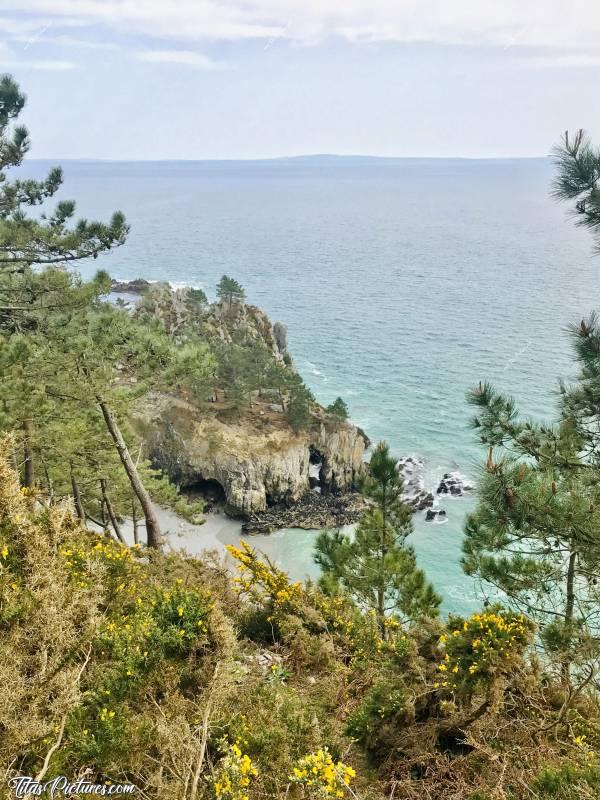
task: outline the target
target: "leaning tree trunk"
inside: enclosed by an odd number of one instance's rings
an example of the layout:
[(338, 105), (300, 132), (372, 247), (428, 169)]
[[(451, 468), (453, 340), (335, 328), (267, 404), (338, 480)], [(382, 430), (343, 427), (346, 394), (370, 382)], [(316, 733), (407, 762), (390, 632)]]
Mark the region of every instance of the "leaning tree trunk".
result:
[(107, 493), (107, 482), (105, 478), (101, 478), (100, 483), (102, 496), (108, 516), (114, 531), (118, 539), (122, 544), (127, 545), (126, 541), (123, 535), (117, 518)]
[(101, 396), (97, 395), (96, 399), (102, 412), (108, 430), (115, 444), (118, 453), (133, 490), (140, 503), (145, 518), (147, 535), (147, 546), (157, 549), (162, 546), (162, 537), (159, 522), (150, 497), (142, 482), (119, 427), (105, 401)]
[(137, 545), (139, 544), (139, 528), (138, 519), (135, 501), (135, 497), (132, 497), (132, 516), (133, 532), (134, 544)]

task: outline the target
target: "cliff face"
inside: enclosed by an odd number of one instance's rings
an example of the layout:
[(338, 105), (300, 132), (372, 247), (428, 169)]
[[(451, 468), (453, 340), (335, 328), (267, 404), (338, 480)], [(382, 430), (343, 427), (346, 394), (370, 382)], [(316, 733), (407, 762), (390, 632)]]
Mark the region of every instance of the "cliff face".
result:
[(276, 504), (289, 505), (297, 501), (317, 485), (323, 493), (349, 490), (353, 487), (363, 467), (363, 457), (367, 442), (361, 431), (349, 423), (318, 422), (309, 430), (295, 433), (276, 415), (258, 404), (238, 422), (226, 423), (176, 398), (164, 395), (156, 395), (145, 400), (143, 414), (147, 432), (147, 442), (153, 462), (184, 488), (202, 490), (211, 481), (216, 481), (224, 492), (228, 512), (243, 516), (263, 511)]
[[(134, 313), (139, 319), (158, 319), (169, 335), (176, 339), (184, 339), (192, 333), (210, 341), (231, 344), (237, 339), (260, 342), (276, 363), (291, 365), (291, 359), (287, 351), (287, 328), (282, 322), (272, 324), (266, 314), (257, 306), (236, 302), (230, 304), (226, 301), (208, 304), (203, 291), (186, 288), (173, 289), (168, 283), (144, 284), (143, 293)], [(139, 283), (134, 281), (126, 284), (116, 284), (120, 292), (126, 292), (130, 286), (139, 290)]]
[[(216, 354), (229, 351), (239, 358), (232, 371), (261, 369), (265, 377), (246, 399), (243, 410), (235, 415), (227, 387), (219, 385), (216, 370), (214, 391), (189, 402), (189, 396), (153, 393), (141, 399), (136, 413), (152, 462), (183, 488), (222, 495), (228, 510), (234, 514), (248, 517), (274, 506), (289, 506), (317, 487), (324, 494), (343, 492), (354, 487), (363, 466), (363, 455), (368, 443), (364, 434), (351, 424), (336, 419), (317, 404), (311, 404), (310, 422), (298, 433), (291, 427), (285, 410), (288, 399), (285, 386), (300, 382), (287, 349), (287, 331), (282, 323), (272, 324), (262, 309), (241, 302), (209, 304), (202, 290), (173, 289), (167, 284), (146, 284), (134, 314), (141, 319), (158, 320), (176, 341), (197, 340), (206, 342)], [(271, 366), (279, 376), (279, 388), (268, 389)], [(127, 291), (127, 285), (119, 286), (119, 291)]]

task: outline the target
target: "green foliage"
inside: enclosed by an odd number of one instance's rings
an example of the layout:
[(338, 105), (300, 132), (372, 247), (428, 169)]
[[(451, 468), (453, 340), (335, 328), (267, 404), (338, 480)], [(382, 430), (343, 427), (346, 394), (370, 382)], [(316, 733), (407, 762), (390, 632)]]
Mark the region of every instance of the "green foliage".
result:
[[(94, 257), (123, 243), (128, 233), (128, 227), (122, 214), (117, 211), (108, 224), (79, 219), (72, 228), (68, 226), (75, 213), (75, 202), (61, 200), (50, 214), (28, 214), (26, 210), (39, 206), (56, 194), (62, 183), (62, 171), (55, 167), (44, 180), (36, 181), (32, 179), (9, 181), (5, 170), (21, 164), (30, 146), (29, 134), (24, 126), (12, 126), (12, 122), (18, 117), (25, 104), (25, 97), (11, 76), (5, 74), (0, 80), (0, 313), (27, 314), (31, 305), (38, 305), (39, 299), (27, 291), (27, 278), (30, 265), (76, 261), (90, 257)], [(10, 279), (22, 275), (23, 285)]]
[(596, 797), (600, 791), (600, 766), (593, 764), (583, 766), (567, 763), (556, 768), (552, 767), (543, 768), (535, 779), (532, 787), (539, 800), (579, 800)]
[(198, 288), (191, 288), (188, 292), (188, 297), (191, 302), (198, 307), (202, 307), (208, 305), (208, 299), (206, 293), (202, 289)]
[(600, 193), (597, 188), (600, 177), (600, 151), (594, 146), (583, 130), (578, 130), (573, 137), (566, 132), (561, 143), (554, 148), (553, 153), (557, 173), (553, 186), (553, 194), (557, 199), (575, 201), (574, 208), (579, 224), (590, 229), (597, 239), (600, 232)]
[(415, 622), (423, 617), (435, 616), (441, 601), (416, 565), (416, 559), (413, 549), (406, 545), (406, 539), (412, 530), (411, 511), (402, 501), (402, 481), (386, 443), (380, 443), (372, 455), (367, 476), (363, 483), (362, 492), (373, 505), (362, 516), (353, 538), (338, 531), (321, 533), (316, 541), (315, 560), (324, 572), (323, 588), (330, 586), (332, 578), (360, 604), (376, 613), (381, 627), (385, 632), (385, 620), (390, 615), (399, 617), (403, 623)]
[(289, 386), (289, 396), (286, 414), (288, 422), (296, 432), (309, 427), (312, 423), (311, 406), (314, 400), (310, 391), (299, 380)]
[(340, 421), (344, 421), (348, 419), (348, 407), (344, 400), (340, 396), (332, 403), (326, 407), (326, 411)]
[(500, 588), (515, 606), (537, 620), (548, 654), (566, 670), (572, 667), (582, 668), (598, 657), (592, 633), (600, 622), (600, 595), (595, 581), (589, 579), (600, 568), (600, 549), (597, 545), (600, 528), (598, 482), (594, 476), (596, 469), (595, 456), (586, 444), (587, 409), (576, 412), (574, 398), (582, 390), (577, 386), (565, 399), (561, 416), (555, 425), (537, 425), (519, 420), (513, 401), (497, 394), (487, 385), (472, 392), (469, 399), (479, 409), (474, 424), (483, 444), (501, 449), (496, 458), (490, 448), (486, 468), (481, 472), (478, 490), (480, 501), (477, 511), (468, 518), (465, 529), (464, 567), (468, 574), (476, 575)]
[(361, 706), (350, 718), (347, 725), (347, 733), (358, 741), (369, 750), (381, 726), (391, 722), (395, 725), (403, 725), (412, 721), (414, 712), (411, 707), (409, 694), (403, 685), (393, 687), (387, 679), (372, 688)]
[(217, 297), (222, 301), (227, 302), (230, 308), (234, 302), (239, 303), (243, 303), (245, 296), (245, 292), (242, 286), (234, 279), (224, 274), (217, 285)]
[(532, 642), (534, 627), (529, 619), (521, 615), (496, 607), (474, 615), (468, 619), (452, 616), (448, 618), (448, 633), (441, 635), (439, 643), (444, 655), (438, 667), (440, 677), (436, 685), (464, 696), (472, 696), (475, 689), (487, 690), (499, 678), (517, 670), (522, 664), (524, 651)]
[[(493, 796), (499, 787), (510, 800), (525, 800), (514, 788), (527, 784), (540, 800), (594, 798), (598, 788), (594, 754), (600, 717), (591, 695), (558, 724), (552, 699), (561, 688), (525, 662), (531, 626), (513, 613), (490, 610), (468, 620), (452, 619), (448, 629), (431, 619), (405, 631), (390, 617), (384, 635), (371, 612), (362, 609), (345, 593), (329, 595), (309, 584), (296, 583), (246, 545), (230, 550), (242, 569), (235, 585), (218, 564), (174, 554), (167, 557), (87, 533), (62, 505), (32, 509), (30, 492), (22, 492), (4, 457), (0, 462), (0, 713), (3, 727), (0, 758), (8, 766), (7, 778), (18, 773), (38, 774), (47, 758), (47, 778), (85, 771), (96, 781), (131, 781), (149, 798), (178, 800), (197, 775), (195, 800), (238, 797), (333, 797), (327, 788), (370, 800), (387, 798), (392, 774), (401, 800), (415, 800), (414, 786), (432, 796), (447, 796), (459, 786), (458, 799)], [(470, 665), (478, 639), (485, 640), (486, 676), (470, 687), (472, 698), (436, 686), (447, 654)], [(254, 614), (279, 633), (253, 641), (243, 623)], [(473, 735), (478, 750), (461, 749), (458, 759), (446, 755), (453, 741)]]

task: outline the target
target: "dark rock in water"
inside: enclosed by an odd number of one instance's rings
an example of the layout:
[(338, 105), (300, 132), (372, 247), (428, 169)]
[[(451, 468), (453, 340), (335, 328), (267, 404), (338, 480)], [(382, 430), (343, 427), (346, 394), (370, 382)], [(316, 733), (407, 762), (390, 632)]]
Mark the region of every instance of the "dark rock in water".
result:
[(428, 508), (432, 506), (434, 502), (434, 495), (430, 492), (421, 492), (417, 498), (416, 502), (413, 506), (414, 510), (422, 510)]
[(437, 509), (429, 508), (426, 513), (425, 520), (428, 521), (433, 521), (437, 519), (440, 520), (445, 520), (446, 516), (446, 511), (443, 509)]
[(311, 491), (290, 507), (272, 507), (263, 512), (251, 514), (241, 527), (244, 534), (266, 534), (282, 528), (320, 529), (325, 528), (335, 528), (357, 522), (366, 505), (363, 497), (359, 493), (331, 494), (321, 494)]
[(118, 281), (113, 279), (111, 282), (111, 290), (113, 293), (142, 294), (147, 291), (151, 285), (150, 282), (144, 279), (139, 278), (129, 281)]
[(434, 501), (433, 494), (425, 488), (424, 478), (425, 470), (424, 462), (420, 459), (409, 456), (399, 460), (397, 463), (397, 468), (403, 479), (404, 483), (403, 501), (414, 511), (423, 510), (432, 506)]
[(459, 473), (445, 473), (442, 478), (437, 488), (436, 493), (438, 494), (449, 494), (456, 497), (461, 496), (466, 492), (472, 490), (472, 485), (465, 481)]

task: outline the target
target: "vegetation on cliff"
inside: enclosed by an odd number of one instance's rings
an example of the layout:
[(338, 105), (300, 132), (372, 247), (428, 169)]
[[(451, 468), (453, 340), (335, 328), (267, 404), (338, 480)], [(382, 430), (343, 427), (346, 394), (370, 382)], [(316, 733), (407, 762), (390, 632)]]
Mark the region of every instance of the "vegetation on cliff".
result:
[(387, 613), (382, 629), (376, 614), (361, 609), (346, 592), (295, 583), (245, 545), (230, 550), (240, 569), (235, 582), (217, 559), (166, 555), (143, 547), (127, 548), (103, 535), (91, 534), (63, 505), (43, 506), (24, 489), (9, 464), (11, 444), (5, 441), (0, 462), (0, 730), (0, 759), (7, 778), (21, 774), (48, 780), (57, 775), (86, 775), (95, 782), (131, 782), (150, 798), (310, 798), (335, 797), (478, 800), (537, 798), (594, 799), (600, 786), (600, 771), (595, 752), (600, 740), (598, 706), (590, 689), (575, 694), (534, 654), (534, 623), (516, 611), (490, 607), (468, 619), (420, 616), (418, 624), (405, 624), (393, 613)]
[[(325, 572), (319, 584), (294, 582), (245, 543), (229, 549), (239, 572), (234, 580), (217, 555), (196, 558), (164, 553), (151, 499), (174, 503), (187, 514), (198, 513), (146, 460), (133, 412), (141, 398), (156, 395), (234, 420), (254, 405), (273, 405), (294, 429), (327, 423), (345, 431), (346, 406), (338, 400), (326, 411), (317, 406), (289, 361), (283, 330), (271, 328), (233, 279), (221, 279), (221, 301), (211, 306), (202, 292), (149, 287), (135, 313), (105, 300), (111, 282), (103, 272), (87, 283), (58, 265), (107, 251), (124, 241), (128, 226), (120, 213), (107, 225), (82, 221), (69, 228), (75, 207), (62, 203), (51, 216), (26, 215), (59, 189), (59, 170), (43, 181), (7, 181), (5, 170), (20, 163), (29, 145), (25, 130), (11, 127), (25, 100), (10, 77), (0, 81), (0, 425), (6, 434), (0, 442), (0, 763), (5, 779), (27, 774), (42, 782), (60, 774), (106, 784), (133, 783), (142, 797), (170, 800), (351, 797), (363, 800), (593, 800), (600, 791), (599, 635), (598, 625), (600, 562), (598, 427), (600, 402), (600, 326), (593, 316), (573, 330), (581, 379), (565, 391), (557, 424), (535, 425), (519, 420), (512, 402), (483, 383), (470, 396), (479, 411), (474, 423), (489, 454), (479, 487), (479, 506), (466, 529), (465, 569), (502, 588), (505, 606), (488, 604), (470, 618), (439, 617), (440, 598), (428, 584), (405, 540), (411, 527), (396, 466), (385, 445), (377, 447), (362, 487), (368, 505), (353, 540), (335, 533), (321, 536), (316, 555)], [(558, 189), (596, 231), (600, 158), (581, 135), (560, 150)], [(120, 519), (144, 515), (149, 547), (121, 542)], [(89, 520), (99, 522), (99, 534), (87, 530)]]
[[(63, 181), (60, 169), (53, 170), (45, 180), (8, 180), (7, 170), (21, 163), (30, 145), (27, 130), (13, 124), (26, 100), (13, 80), (6, 75), (0, 82), (0, 332), (0, 430), (13, 432), (14, 451), (11, 462), (21, 471), (23, 486), (56, 502), (72, 495), (77, 516), (100, 526), (122, 540), (120, 525), (125, 516), (144, 521), (148, 545), (160, 547), (161, 533), (153, 502), (169, 503), (186, 516), (197, 520), (202, 504), (188, 504), (166, 478), (151, 467), (141, 432), (132, 423), (132, 408), (151, 392), (167, 393), (224, 418), (238, 418), (254, 404), (278, 404), (280, 416), (295, 432), (317, 423), (312, 410), (324, 414), (290, 363), (283, 326), (273, 328), (261, 310), (244, 304), (244, 289), (233, 279), (223, 275), (217, 290), (221, 302), (209, 306), (204, 292), (194, 289), (174, 291), (167, 285), (149, 286), (134, 314), (121, 304), (106, 301), (112, 284), (104, 271), (87, 283), (64, 266), (108, 251), (124, 242), (129, 228), (122, 214), (116, 212), (109, 224), (79, 220), (70, 225), (76, 209), (73, 202), (60, 201), (52, 213), (38, 214), (38, 207), (54, 195)], [(330, 420), (340, 419), (338, 407)]]

